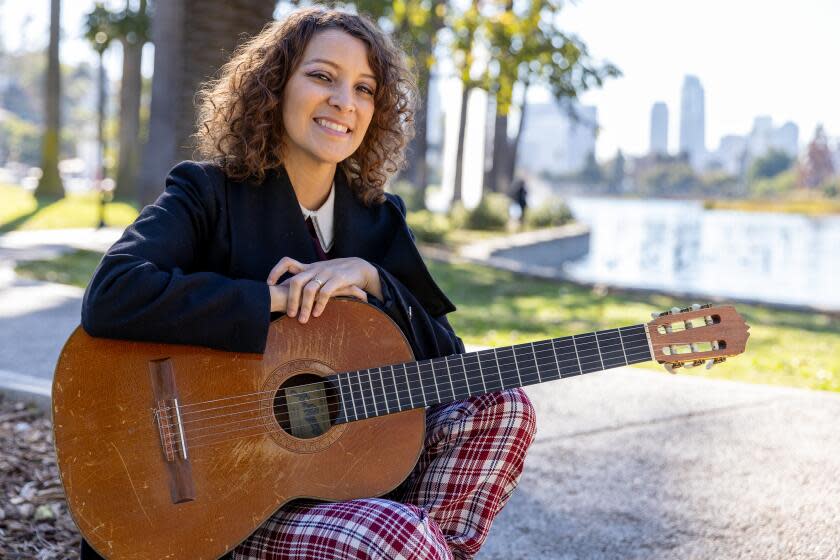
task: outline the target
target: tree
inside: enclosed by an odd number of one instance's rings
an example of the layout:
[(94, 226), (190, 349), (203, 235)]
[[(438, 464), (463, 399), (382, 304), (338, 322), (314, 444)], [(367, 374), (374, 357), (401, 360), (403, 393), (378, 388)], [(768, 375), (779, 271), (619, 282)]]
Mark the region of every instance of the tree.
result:
[(428, 180), (428, 172), (426, 161), (428, 146), (428, 131), (427, 112), (431, 71), (435, 61), (434, 51), (437, 44), (438, 31), (443, 28), (447, 10), (447, 2), (443, 0), (394, 0), (386, 3), (381, 0), (362, 0), (354, 3), (358, 10), (379, 21), (383, 28), (392, 29), (395, 40), (407, 51), (410, 66), (416, 74), (420, 98), (415, 115), (415, 135), (408, 147), (406, 176), (420, 192), (417, 198), (423, 201)]
[(798, 183), (800, 187), (809, 188), (814, 188), (818, 187), (833, 176), (834, 170), (831, 152), (828, 146), (827, 138), (822, 125), (818, 125), (815, 131), (814, 137), (809, 144), (804, 158), (799, 167), (799, 179)]
[(471, 0), (470, 7), (462, 14), (453, 21), (452, 27), (455, 37), (452, 46), (453, 59), (462, 84), (462, 92), (460, 106), (459, 125), (456, 154), (456, 163), (452, 203), (460, 202), (462, 195), (463, 155), (466, 124), (466, 113), (469, 94), (472, 89), (480, 85), (479, 81), (473, 79), (471, 75), (475, 58), (474, 48), (476, 35), (482, 23), (482, 18), (479, 8), (479, 0)]
[(258, 33), (267, 22), (271, 21), (276, 2), (269, 0), (167, 0), (155, 2), (151, 28), (152, 39), (155, 45), (155, 55), (149, 128), (149, 137), (143, 149), (139, 186), (141, 203), (150, 204), (162, 190), (164, 177), (169, 169), (180, 160), (192, 158), (194, 149), (193, 136), (196, 116), (193, 98), (201, 83), (214, 75), (244, 37)]
[[(557, 21), (563, 4), (560, 0), (535, 0), (520, 4), (526, 8), (516, 13), (513, 0), (498, 0), (492, 3), (495, 7), (495, 13), (487, 18), (487, 24), (491, 58), (484, 81), (486, 88), (496, 97), (496, 117), (494, 129), (493, 162), (488, 185), (489, 190), (506, 190), (515, 175), (520, 141), (527, 117), (527, 91), (532, 83), (541, 83), (547, 85), (557, 101), (565, 104), (573, 118), (578, 118), (568, 100), (576, 98), (579, 93), (593, 87), (600, 87), (606, 78), (620, 76), (620, 71), (610, 63), (596, 64), (588, 53), (587, 47), (579, 38), (561, 32)], [(513, 100), (513, 89), (517, 82), (522, 84), (522, 99), (518, 129), (511, 143), (507, 136), (507, 120)]]
[(150, 21), (147, 12), (147, 0), (140, 0), (138, 10), (132, 10), (130, 0), (126, 0), (125, 9), (114, 18), (115, 35), (122, 45), (123, 55), (122, 73), (119, 103), (119, 148), (116, 187), (119, 196), (129, 199), (137, 199), (139, 194), (137, 186), (137, 177), (140, 153), (140, 110), (142, 87), (141, 67), (143, 46), (149, 40), (150, 30)]
[(39, 196), (55, 197), (60, 198), (65, 194), (58, 169), (60, 124), (60, 98), (61, 94), (59, 48), (60, 24), (60, 0), (51, 0), (50, 23), (50, 38), (48, 50), (48, 64), (46, 80), (46, 120), (42, 148), (41, 168), (42, 174), (35, 192)]
[(106, 177), (104, 159), (105, 145), (104, 130), (107, 81), (103, 58), (106, 51), (114, 38), (115, 32), (112, 13), (101, 3), (97, 2), (91, 12), (87, 14), (84, 35), (98, 55), (98, 74), (97, 133), (98, 150), (97, 155), (97, 188), (101, 187), (101, 181)]
[(581, 181), (588, 184), (598, 184), (602, 182), (604, 178), (602, 170), (595, 157), (594, 152), (589, 152), (584, 165), (579, 174)]
[(625, 158), (620, 148), (617, 152), (615, 157), (610, 166), (610, 176), (608, 182), (609, 192), (616, 194), (621, 192), (624, 183), (625, 173)]
[(750, 167), (749, 174), (751, 182), (760, 179), (765, 179), (772, 178), (790, 168), (795, 160), (785, 152), (780, 150), (770, 149), (765, 155), (754, 160)]

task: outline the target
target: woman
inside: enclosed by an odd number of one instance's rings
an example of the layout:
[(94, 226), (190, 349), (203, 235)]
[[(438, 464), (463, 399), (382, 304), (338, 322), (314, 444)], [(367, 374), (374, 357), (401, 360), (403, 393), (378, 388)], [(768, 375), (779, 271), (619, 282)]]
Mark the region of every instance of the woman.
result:
[[(238, 49), (219, 77), (202, 89), (198, 141), (205, 163), (183, 162), (170, 171), (164, 194), (143, 212), (104, 257), (86, 293), (82, 313), (83, 326), (91, 335), (200, 345), (231, 351), (263, 352), (272, 313), (284, 313), (302, 322), (315, 321), (334, 296), (350, 296), (365, 300), (386, 312), (403, 329), (418, 360), (464, 351), (445, 316), (455, 308), (435, 284), (418, 253), (404, 219), (405, 207), (399, 197), (383, 192), (386, 181), (402, 165), (404, 149), (413, 132), (413, 109), (417, 91), (401, 52), (369, 19), (336, 11), (308, 7), (266, 27), (262, 33)], [(425, 449), (409, 479), (387, 496), (339, 503), (294, 502), (281, 508), (232, 552), (232, 558), (471, 558), (486, 538), (491, 522), (506, 502), (517, 483), (534, 430), (533, 409), (523, 392), (514, 389), (428, 409)], [(86, 545), (83, 558), (96, 558)]]

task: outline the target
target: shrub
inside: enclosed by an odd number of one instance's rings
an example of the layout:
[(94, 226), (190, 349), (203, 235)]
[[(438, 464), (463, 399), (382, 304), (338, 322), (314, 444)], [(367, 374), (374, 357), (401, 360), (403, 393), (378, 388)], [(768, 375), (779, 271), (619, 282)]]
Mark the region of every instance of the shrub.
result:
[(402, 179), (388, 184), (388, 191), (401, 197), (405, 203), (409, 212), (422, 210), (426, 210), (424, 193), (407, 180)]
[(554, 227), (564, 225), (572, 220), (572, 215), (568, 207), (562, 199), (558, 198), (550, 198), (545, 202), (532, 210), (526, 210), (526, 225), (531, 228), (537, 228)]
[(450, 228), (450, 220), (444, 215), (434, 213), (427, 210), (421, 210), (408, 213), (407, 220), (408, 224), (418, 241), (429, 243), (443, 243)]
[(466, 225), (469, 229), (480, 230), (489, 230), (494, 231), (506, 229), (509, 218), (509, 209), (511, 201), (508, 196), (498, 193), (488, 193), (483, 196), (479, 205), (467, 213)]

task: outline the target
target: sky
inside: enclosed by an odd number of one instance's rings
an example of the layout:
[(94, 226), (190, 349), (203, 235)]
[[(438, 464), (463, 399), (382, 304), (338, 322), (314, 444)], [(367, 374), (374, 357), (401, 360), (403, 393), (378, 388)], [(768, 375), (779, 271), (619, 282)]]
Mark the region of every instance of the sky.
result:
[[(840, 137), (840, 35), (840, 0), (632, 0), (578, 0), (564, 7), (559, 22), (561, 29), (580, 36), (596, 59), (609, 60), (621, 69), (624, 77), (609, 80), (602, 89), (584, 93), (581, 102), (597, 106), (602, 129), (597, 142), (598, 159), (611, 158), (619, 147), (627, 154), (644, 154), (649, 146), (650, 108), (655, 101), (665, 101), (669, 110), (669, 148), (677, 150), (680, 91), (685, 74), (697, 75), (706, 91), (706, 148), (715, 149), (724, 134), (748, 134), (755, 116), (770, 115), (777, 126), (791, 120), (799, 126), (802, 146), (810, 140), (817, 124), (822, 123), (831, 137)], [(48, 0), (0, 0), (0, 32), (8, 50), (44, 48), (48, 41)], [(63, 38), (61, 57), (64, 62), (95, 61), (95, 55), (80, 36), (83, 14), (91, 8), (94, 0), (65, 0), (62, 15)], [(116, 47), (106, 56), (112, 77), (119, 75), (120, 55)], [(152, 72), (152, 48), (144, 55), (144, 74)], [(545, 91), (534, 90), (529, 98), (536, 101), (549, 99)], [(124, 0), (109, 1), (110, 5), (123, 6)]]

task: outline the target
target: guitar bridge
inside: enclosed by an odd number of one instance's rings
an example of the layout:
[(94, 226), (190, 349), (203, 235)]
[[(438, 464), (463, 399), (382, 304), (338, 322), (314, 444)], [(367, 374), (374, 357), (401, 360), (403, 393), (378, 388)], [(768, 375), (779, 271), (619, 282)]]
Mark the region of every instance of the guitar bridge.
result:
[(186, 436), (178, 396), (173, 366), (170, 359), (149, 361), (152, 391), (157, 407), (153, 409), (160, 437), (161, 448), (169, 476), (168, 480), (173, 503), (180, 503), (195, 500), (195, 491), (188, 454)]
[(155, 422), (157, 423), (163, 452), (167, 462), (173, 462), (179, 454), (182, 460), (188, 460), (186, 440), (183, 424), (177, 399), (158, 401), (158, 407), (154, 409)]

